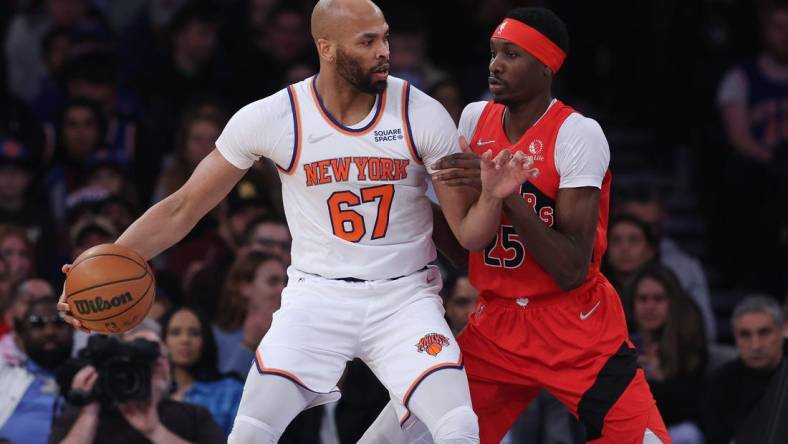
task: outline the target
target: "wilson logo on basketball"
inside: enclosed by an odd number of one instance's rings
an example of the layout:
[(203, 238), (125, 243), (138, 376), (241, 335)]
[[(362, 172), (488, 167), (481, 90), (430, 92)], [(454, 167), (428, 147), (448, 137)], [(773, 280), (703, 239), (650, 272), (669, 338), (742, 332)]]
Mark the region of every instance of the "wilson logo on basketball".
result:
[(449, 345), (449, 340), (443, 335), (435, 333), (431, 333), (424, 336), (416, 345), (418, 352), (425, 352), (432, 356), (437, 356), (441, 352), (444, 347)]
[(131, 293), (127, 292), (109, 299), (104, 299), (99, 296), (92, 300), (78, 300), (74, 301), (77, 311), (81, 314), (99, 313), (128, 303), (132, 301)]

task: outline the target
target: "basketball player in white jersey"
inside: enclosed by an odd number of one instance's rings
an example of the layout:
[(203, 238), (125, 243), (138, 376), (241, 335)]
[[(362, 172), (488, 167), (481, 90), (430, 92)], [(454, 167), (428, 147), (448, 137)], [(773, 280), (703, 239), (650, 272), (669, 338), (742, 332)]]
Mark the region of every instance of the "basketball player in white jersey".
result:
[[(459, 349), (443, 316), (438, 269), (428, 265), (435, 257), (430, 203), (425, 194), (428, 177), (427, 166), (445, 155), (459, 151), (456, 128), (447, 112), (435, 101), (403, 80), (388, 76), (388, 27), (380, 9), (368, 0), (321, 0), (312, 12), (312, 31), (320, 59), (319, 74), (242, 108), (232, 117), (210, 153), (182, 188), (147, 211), (117, 241), (150, 259), (183, 238), (203, 215), (216, 205), (259, 157), (267, 157), (279, 165), (286, 214), (293, 239), (289, 283), (282, 296), (282, 305), (255, 355), (229, 443), (275, 443), (290, 421), (302, 410), (338, 398), (337, 383), (349, 359), (360, 357), (388, 389), (403, 427), (415, 416), (425, 423), (436, 443), (478, 443), (478, 421), (471, 408), (468, 386)], [(496, 233), (501, 206), (483, 187), (481, 195), (436, 183), (436, 191), (451, 229), (466, 249), (482, 249)], [(488, 158), (482, 168), (493, 167)], [(73, 326), (80, 323), (67, 315)]]

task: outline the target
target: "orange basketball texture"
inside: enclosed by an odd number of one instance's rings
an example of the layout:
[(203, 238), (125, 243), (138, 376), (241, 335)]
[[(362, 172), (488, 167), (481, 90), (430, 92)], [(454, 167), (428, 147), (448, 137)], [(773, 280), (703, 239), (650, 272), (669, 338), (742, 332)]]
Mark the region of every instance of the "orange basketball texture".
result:
[(85, 251), (75, 260), (67, 275), (64, 287), (65, 296), (71, 313), (87, 328), (95, 332), (115, 334), (127, 331), (139, 324), (147, 315), (155, 299), (155, 280), (152, 272), (146, 261), (138, 254), (129, 248), (115, 244), (101, 244)]
[(429, 355), (435, 356), (441, 352), (443, 347), (439, 344), (437, 343), (433, 343), (428, 347), (427, 352)]

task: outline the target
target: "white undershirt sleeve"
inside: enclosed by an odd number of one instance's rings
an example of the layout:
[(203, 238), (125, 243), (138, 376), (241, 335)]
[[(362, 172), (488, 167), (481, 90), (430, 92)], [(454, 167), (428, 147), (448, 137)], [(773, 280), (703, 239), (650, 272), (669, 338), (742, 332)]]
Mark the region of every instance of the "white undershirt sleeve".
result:
[(583, 116), (577, 113), (572, 113), (564, 122), (558, 132), (554, 154), (556, 168), (560, 177), (559, 188), (574, 188), (590, 186), (600, 188), (609, 165), (610, 153), (608, 143), (600, 126), (595, 120)]
[(240, 169), (248, 169), (257, 160), (261, 157), (267, 157), (283, 168), (288, 167), (292, 157), (294, 146), (294, 120), (289, 95), (286, 88), (276, 93), (263, 99), (250, 103), (242, 108), (233, 115), (223, 130), (216, 142), (216, 146), (220, 153), (232, 164)]
[(469, 144), (470, 143), (482, 113), (487, 104), (486, 100), (477, 102), (472, 102), (465, 107), (461, 115), (458, 131), (464, 136)]

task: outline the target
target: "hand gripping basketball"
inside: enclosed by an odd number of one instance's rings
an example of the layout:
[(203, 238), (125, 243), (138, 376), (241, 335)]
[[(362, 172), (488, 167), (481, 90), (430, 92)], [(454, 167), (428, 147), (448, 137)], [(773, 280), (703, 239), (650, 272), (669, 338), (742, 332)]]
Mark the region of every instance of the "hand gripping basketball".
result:
[(148, 313), (155, 299), (155, 280), (152, 272), (146, 261), (138, 254), (129, 248), (115, 244), (102, 244), (85, 251), (71, 264), (64, 265), (63, 270), (67, 276), (58, 306), (65, 320), (76, 328), (83, 330), (114, 334), (125, 332), (139, 324)]

